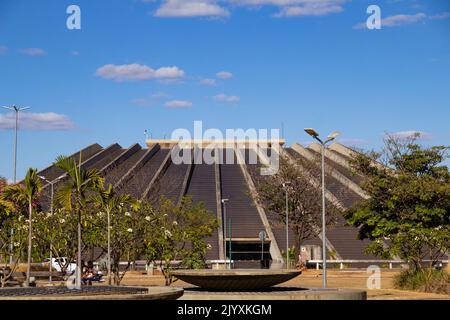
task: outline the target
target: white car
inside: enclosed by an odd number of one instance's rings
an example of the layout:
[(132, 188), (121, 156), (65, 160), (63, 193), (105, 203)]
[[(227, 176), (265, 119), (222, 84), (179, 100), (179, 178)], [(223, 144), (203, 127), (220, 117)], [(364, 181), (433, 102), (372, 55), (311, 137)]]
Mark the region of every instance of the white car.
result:
[[(61, 266), (62, 267), (65, 267), (66, 265), (66, 272), (70, 274), (71, 273), (75, 271), (77, 266), (75, 262), (73, 261), (69, 263), (68, 262), (68, 258), (64, 257), (60, 257), (56, 258), (52, 258), (51, 265), (52, 263), (52, 268), (56, 270), (57, 272), (61, 272), (62, 270)], [(50, 259), (46, 259), (46, 262), (49, 262)]]

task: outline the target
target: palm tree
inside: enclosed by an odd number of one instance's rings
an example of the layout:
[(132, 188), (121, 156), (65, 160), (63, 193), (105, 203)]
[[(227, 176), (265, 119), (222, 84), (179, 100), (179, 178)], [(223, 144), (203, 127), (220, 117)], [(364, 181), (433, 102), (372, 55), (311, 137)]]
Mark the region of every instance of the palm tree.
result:
[(129, 195), (117, 195), (114, 190), (112, 185), (110, 183), (107, 189), (100, 190), (100, 192), (94, 196), (94, 202), (98, 205), (99, 209), (105, 211), (107, 216), (107, 262), (108, 280), (110, 286), (112, 284), (111, 271), (111, 214), (125, 204), (129, 204), (134, 202), (132, 197)]
[(36, 169), (30, 168), (27, 173), (24, 181), (24, 185), (17, 184), (15, 185), (4, 187), (2, 198), (8, 199), (15, 204), (17, 208), (23, 207), (25, 203), (28, 207), (28, 239), (27, 262), (26, 280), (25, 285), (29, 287), (30, 279), (31, 266), (32, 246), (32, 224), (33, 202), (37, 197), (41, 190), (41, 181), (39, 177)]
[(28, 216), (29, 222), (28, 239), (27, 262), (26, 286), (29, 286), (30, 281), (31, 263), (32, 241), (32, 221), (33, 201), (37, 195), (41, 192), (41, 181), (38, 175), (37, 169), (30, 168), (27, 173), (25, 180), (25, 193), (27, 197), (28, 201)]
[(82, 215), (86, 209), (89, 191), (90, 192), (102, 189), (104, 181), (99, 171), (95, 169), (81, 170), (81, 156), (80, 154), (80, 162), (78, 163), (72, 158), (60, 156), (56, 159), (55, 165), (67, 173), (68, 181), (59, 188), (56, 195), (56, 200), (66, 209), (75, 213), (78, 218), (78, 236), (77, 263), (76, 286), (77, 289), (81, 289), (81, 256), (82, 230), (81, 232)]

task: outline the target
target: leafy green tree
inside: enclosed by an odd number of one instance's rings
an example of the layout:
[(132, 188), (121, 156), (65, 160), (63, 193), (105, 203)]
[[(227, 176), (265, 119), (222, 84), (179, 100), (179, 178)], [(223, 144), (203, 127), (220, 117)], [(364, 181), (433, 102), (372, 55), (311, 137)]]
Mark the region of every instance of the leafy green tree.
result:
[[(28, 231), (28, 224), (25, 218), (22, 214), (9, 214), (7, 219), (1, 219), (0, 230), (0, 254), (6, 259), (10, 254), (13, 257), (11, 266), (5, 262), (5, 267), (3, 270), (3, 276), (1, 279), (1, 287), (5, 287), (7, 283), (11, 278), (13, 274), (17, 269), (21, 261), (23, 256), (25, 256), (27, 251)], [(10, 230), (14, 230), (15, 231), (11, 234)], [(12, 249), (11, 251), (10, 244), (12, 242)]]
[[(286, 225), (286, 191), (288, 194), (289, 226), (294, 234), (294, 256), (298, 256), (300, 248), (304, 241), (315, 237), (320, 234), (320, 230), (322, 215), (322, 206), (320, 189), (320, 185), (315, 185), (310, 182), (316, 177), (318, 181), (321, 173), (320, 169), (315, 163), (300, 159), (296, 159), (291, 162), (281, 159), (280, 168), (277, 174), (268, 176), (254, 175), (255, 183), (258, 193), (258, 200), (265, 208), (269, 213), (275, 215), (273, 225), (277, 227)], [(327, 215), (327, 226), (331, 226), (335, 224), (337, 217), (341, 213), (337, 206), (327, 201), (326, 205)]]
[(28, 240), (27, 261), (26, 286), (29, 286), (30, 280), (31, 265), (32, 251), (32, 232), (33, 210), (33, 201), (37, 200), (37, 197), (41, 191), (41, 181), (39, 177), (36, 169), (32, 169), (30, 168), (27, 173), (25, 180), (25, 186), (24, 191), (27, 198), (28, 204)]
[(81, 169), (81, 155), (80, 157), (80, 161), (78, 162), (72, 158), (61, 156), (56, 159), (55, 165), (66, 172), (68, 177), (67, 181), (59, 187), (56, 193), (56, 199), (59, 204), (67, 210), (74, 213), (78, 217), (77, 226), (77, 276), (76, 287), (81, 288), (81, 273), (82, 235), (82, 216), (87, 213), (89, 195), (103, 187), (104, 181), (99, 171), (95, 169)]
[[(35, 221), (34, 226), (36, 239), (35, 241), (38, 245), (39, 249), (35, 254), (42, 259), (48, 257), (48, 253), (50, 249), (50, 243), (52, 244), (51, 248), (53, 257), (67, 257), (67, 261), (65, 264), (58, 260), (59, 266), (63, 274), (65, 274), (70, 263), (76, 259), (77, 253), (77, 216), (63, 208), (56, 208), (52, 214), (45, 212), (39, 212), (35, 214)], [(88, 216), (83, 219), (84, 224), (85, 223), (90, 220), (90, 216)], [(83, 239), (92, 237), (85, 233)], [(85, 229), (90, 230), (90, 228), (86, 228)]]
[[(95, 194), (93, 198), (96, 209), (106, 214), (107, 246), (107, 261), (108, 281), (111, 286), (112, 281), (111, 264), (111, 233), (112, 229), (115, 237), (114, 246), (114, 252), (115, 261), (114, 265), (115, 275), (115, 284), (120, 283), (118, 259), (122, 256), (119, 252), (122, 246), (120, 242), (124, 240), (128, 243), (133, 238), (129, 233), (133, 234), (133, 223), (129, 223), (132, 212), (132, 208), (137, 208), (132, 206), (136, 201), (129, 195), (116, 194), (111, 184), (109, 184), (108, 188), (101, 190)], [(121, 222), (125, 222), (125, 232), (121, 232), (120, 226), (122, 226)], [(113, 219), (113, 223), (111, 222), (111, 218)], [(135, 235), (137, 230), (135, 230)]]
[(208, 248), (205, 238), (211, 235), (218, 226), (217, 220), (214, 218), (212, 213), (205, 208), (203, 203), (193, 203), (191, 198), (187, 197), (183, 198), (179, 205), (166, 198), (161, 197), (155, 209), (149, 204), (142, 204), (141, 211), (144, 217), (145, 224), (143, 228), (143, 237), (145, 248), (145, 253), (148, 263), (153, 263), (159, 266), (166, 280), (166, 285), (170, 285), (173, 281), (172, 269), (175, 267), (173, 263), (178, 263), (178, 267), (196, 269), (205, 267), (206, 263), (205, 255)]
[(15, 210), (14, 202), (9, 201), (8, 196), (4, 193), (5, 189), (8, 189), (8, 184), (6, 179), (2, 177), (0, 177), (0, 225), (2, 224), (3, 220), (8, 218)]
[(27, 259), (27, 263), (26, 280), (25, 285), (29, 287), (30, 279), (32, 252), (32, 243), (33, 231), (32, 226), (34, 209), (38, 207), (38, 199), (37, 198), (41, 190), (41, 181), (37, 173), (37, 169), (30, 168), (27, 173), (23, 184), (19, 184), (4, 188), (3, 196), (11, 202), (15, 203), (19, 213), (24, 208), (26, 203), (28, 215), (28, 236)]
[[(9, 279), (11, 278), (12, 274), (17, 268), (20, 262), (26, 246), (26, 236), (23, 238), (23, 232), (11, 232), (11, 230), (18, 229), (18, 226), (22, 227), (23, 221), (23, 214), (26, 209), (26, 201), (20, 185), (8, 185), (6, 179), (2, 178), (0, 180), (0, 257), (4, 259), (5, 268), (3, 270), (3, 276), (1, 280), (1, 286), (4, 287)], [(10, 266), (8, 256), (12, 256), (12, 263)], [(20, 218), (22, 221), (18, 221)]]
[(362, 186), (363, 190), (371, 197), (345, 212), (348, 222), (359, 228), (359, 238), (373, 240), (366, 250), (384, 258), (399, 257), (410, 264), (413, 270), (421, 270), (423, 261), (427, 257), (433, 262), (450, 249), (450, 175), (447, 167), (441, 164), (447, 159), (448, 147), (442, 146), (424, 147), (417, 143), (418, 135), (406, 140), (402, 140), (389, 135), (385, 140), (385, 146), (382, 152), (378, 153), (373, 152), (356, 154), (352, 162), (353, 169), (365, 177), (366, 181)]

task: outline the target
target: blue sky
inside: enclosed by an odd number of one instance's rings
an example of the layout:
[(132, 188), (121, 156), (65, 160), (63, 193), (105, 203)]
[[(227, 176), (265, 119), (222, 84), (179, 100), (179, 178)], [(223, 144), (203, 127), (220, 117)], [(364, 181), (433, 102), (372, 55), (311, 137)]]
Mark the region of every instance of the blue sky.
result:
[[(144, 129), (148, 129), (154, 138), (163, 138), (177, 128), (192, 129), (194, 120), (202, 120), (206, 128), (279, 128), (283, 122), (288, 143), (309, 141), (302, 128), (313, 127), (323, 134), (336, 130), (342, 131), (341, 142), (368, 149), (380, 147), (384, 133), (420, 131), (425, 134), (424, 143), (449, 145), (450, 135), (450, 1), (412, 0), (386, 0), (382, 1), (346, 0), (116, 0), (107, 2), (100, 0), (42, 1), (1, 0), (0, 8), (0, 105), (31, 106), (30, 113), (23, 115), (19, 137), (18, 176), (22, 178), (27, 167), (45, 168), (60, 154), (69, 154), (95, 141), (105, 146), (117, 142), (125, 147), (137, 142), (144, 143)], [(12, 177), (12, 136), (10, 113), (0, 110), (0, 176)], [(381, 7), (382, 30), (371, 30), (356, 27), (368, 19), (366, 9), (371, 3)], [(72, 3), (81, 7), (81, 30), (67, 30), (67, 7)]]

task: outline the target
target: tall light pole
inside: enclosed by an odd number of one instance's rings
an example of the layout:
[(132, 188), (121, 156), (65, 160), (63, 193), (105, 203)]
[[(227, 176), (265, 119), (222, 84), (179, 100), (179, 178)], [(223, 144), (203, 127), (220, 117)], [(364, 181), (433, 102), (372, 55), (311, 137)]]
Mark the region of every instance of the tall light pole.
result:
[(288, 204), (289, 206), (288, 194), (288, 190), (287, 186), (292, 183), (288, 182), (284, 182), (282, 185), (285, 190), (285, 197), (286, 215), (285, 219), (286, 229), (286, 268), (289, 269), (289, 209)]
[(29, 109), (31, 108), (29, 107), (20, 107), (13, 105), (15, 106), (3, 106), (1, 107), (15, 112), (15, 127), (14, 148), (14, 154), (13, 177), (14, 185), (17, 181), (16, 179), (17, 161), (17, 150), (18, 130), (18, 126), (19, 112)]
[(224, 238), (224, 253), (225, 263), (225, 267), (228, 268), (227, 263), (227, 247), (226, 228), (226, 220), (227, 216), (226, 211), (226, 204), (228, 203), (229, 199), (221, 199), (221, 201), (223, 208), (223, 218), (222, 222)]
[(327, 262), (326, 245), (326, 211), (325, 204), (326, 206), (325, 200), (326, 202), (325, 195), (325, 152), (326, 144), (336, 139), (340, 134), (339, 132), (334, 132), (329, 135), (325, 141), (323, 141), (319, 138), (319, 134), (314, 129), (310, 128), (304, 128), (305, 132), (307, 133), (321, 144), (321, 158), (322, 184), (321, 182), (322, 188), (322, 247), (323, 269), (323, 287), (327, 289), (327, 265), (326, 260)]
[[(44, 176), (40, 176), (38, 177), (47, 183), (50, 184), (51, 188), (51, 193), (50, 208), (50, 212), (53, 217), (54, 209), (54, 185), (58, 182), (64, 177), (62, 176), (61, 176), (52, 181), (46, 180), (48, 179)], [(49, 257), (50, 261), (49, 272), (49, 283), (52, 283), (52, 241), (50, 241), (50, 253)]]
[[(17, 182), (17, 150), (18, 130), (18, 126), (19, 112), (29, 109), (31, 108), (29, 107), (19, 107), (14, 105), (12, 106), (3, 106), (1, 107), (15, 112), (15, 124), (14, 145), (14, 151), (13, 172), (13, 181), (15, 185)], [(12, 228), (10, 231), (11, 240), (10, 243), (10, 253), (9, 262), (10, 266), (12, 264), (13, 256), (13, 235), (14, 231)]]

